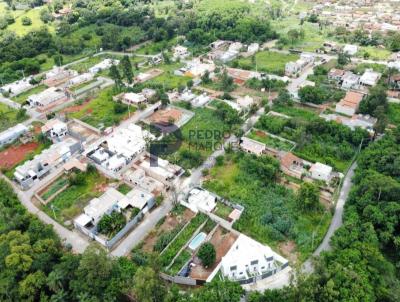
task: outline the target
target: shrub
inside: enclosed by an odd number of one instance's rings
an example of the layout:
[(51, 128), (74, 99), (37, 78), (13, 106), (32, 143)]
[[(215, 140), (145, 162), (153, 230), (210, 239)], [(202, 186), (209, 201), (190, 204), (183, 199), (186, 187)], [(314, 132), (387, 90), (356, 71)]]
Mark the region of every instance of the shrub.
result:
[(216, 257), (216, 252), (214, 247), (211, 243), (207, 242), (200, 247), (198, 254), (199, 259), (203, 262), (202, 263), (205, 267), (209, 267), (213, 265), (215, 263)]
[(29, 17), (25, 16), (22, 18), (22, 25), (25, 26), (30, 26), (32, 23), (32, 21)]

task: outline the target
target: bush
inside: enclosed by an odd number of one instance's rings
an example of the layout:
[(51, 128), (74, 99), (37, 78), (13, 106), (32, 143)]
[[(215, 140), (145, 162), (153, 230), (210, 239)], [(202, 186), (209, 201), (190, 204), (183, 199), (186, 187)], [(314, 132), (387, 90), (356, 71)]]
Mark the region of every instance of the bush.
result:
[(126, 223), (125, 216), (121, 213), (115, 211), (108, 215), (104, 215), (99, 222), (97, 226), (100, 233), (108, 235), (111, 235), (118, 232), (119, 231), (124, 227)]
[(22, 18), (22, 25), (25, 26), (30, 26), (32, 23), (32, 21), (29, 17), (25, 16)]
[(197, 255), (202, 262), (202, 263), (205, 267), (209, 267), (213, 265), (215, 263), (216, 257), (216, 252), (214, 247), (211, 243), (207, 242), (201, 246)]

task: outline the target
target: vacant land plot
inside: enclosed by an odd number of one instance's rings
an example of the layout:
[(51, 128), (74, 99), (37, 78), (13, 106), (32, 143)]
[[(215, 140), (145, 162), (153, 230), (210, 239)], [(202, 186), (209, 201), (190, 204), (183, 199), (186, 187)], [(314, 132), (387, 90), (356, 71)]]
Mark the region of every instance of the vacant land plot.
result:
[(0, 153), (0, 169), (10, 169), (17, 165), (24, 160), (27, 156), (35, 151), (39, 146), (40, 145), (36, 142), (30, 142), (30, 143), (13, 146), (10, 147), (1, 152)]
[(40, 197), (45, 201), (47, 200), (53, 195), (67, 185), (68, 185), (68, 179), (65, 177), (60, 177), (41, 192), (40, 193)]
[(257, 70), (265, 72), (279, 75), (283, 75), (285, 68), (285, 64), (291, 61), (295, 61), (300, 57), (295, 54), (285, 54), (276, 52), (268, 51), (258, 52), (255, 56), (255, 61), (252, 61), (252, 58), (241, 58), (233, 62), (235, 67), (236, 63), (239, 68), (250, 70), (255, 70), (257, 67)]
[[(112, 126), (118, 124), (129, 115), (128, 106), (124, 104), (120, 104), (120, 108), (116, 111), (116, 102), (111, 98), (115, 94), (112, 88), (107, 88), (99, 93), (99, 95), (89, 102), (81, 106), (78, 111), (73, 112), (68, 115), (72, 118), (80, 119), (82, 121), (92, 126), (99, 128), (107, 127)], [(131, 105), (130, 110), (131, 114), (136, 111), (136, 107), (132, 106)]]
[(268, 147), (279, 150), (285, 151), (289, 151), (294, 148), (294, 144), (274, 137), (263, 131), (256, 130), (252, 130), (248, 135), (248, 137), (255, 140), (265, 144)]
[(287, 189), (280, 185), (273, 182), (266, 182), (265, 179), (259, 179), (252, 174), (247, 165), (250, 159), (249, 155), (239, 156), (236, 155), (231, 158), (226, 158), (224, 166), (216, 166), (210, 170), (211, 179), (205, 182), (205, 187), (210, 190), (232, 201), (243, 205), (245, 209), (239, 220), (235, 222), (234, 228), (265, 244), (278, 248), (279, 243), (294, 240), (296, 244), (296, 252), (300, 252), (300, 259), (303, 260), (309, 255), (322, 239), (329, 225), (331, 215), (329, 211), (319, 211), (303, 212), (299, 210), (296, 204), (296, 197), (293, 191)]
[(28, 115), (24, 114), (18, 114), (18, 110), (12, 108), (2, 103), (0, 103), (0, 132), (1, 132), (11, 127), (28, 119)]
[(58, 194), (52, 201), (43, 207), (43, 210), (50, 216), (54, 218), (61, 223), (71, 227), (71, 220), (78, 215), (83, 209), (87, 202), (93, 198), (101, 195), (107, 187), (107, 179), (95, 170), (91, 172), (86, 172), (83, 183), (79, 184), (69, 185), (67, 189)]
[(27, 100), (30, 95), (37, 94), (43, 91), (47, 88), (44, 84), (37, 86), (27, 91), (22, 93), (17, 96), (12, 98), (12, 100), (21, 104), (24, 104)]

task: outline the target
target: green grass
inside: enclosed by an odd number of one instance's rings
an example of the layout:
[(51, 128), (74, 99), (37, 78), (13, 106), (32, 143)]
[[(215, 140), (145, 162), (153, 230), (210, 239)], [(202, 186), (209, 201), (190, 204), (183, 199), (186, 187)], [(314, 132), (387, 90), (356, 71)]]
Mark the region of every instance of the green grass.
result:
[[(33, 30), (37, 30), (44, 26), (50, 31), (48, 32), (55, 33), (55, 27), (51, 24), (44, 24), (40, 17), (40, 11), (44, 6), (39, 8), (26, 10), (26, 11), (21, 10), (13, 11), (9, 12), (15, 17), (15, 23), (11, 24), (6, 29), (14, 32), (18, 35), (22, 36)], [(30, 26), (26, 26), (22, 25), (22, 17), (28, 17), (32, 20), (32, 24)]]
[[(76, 216), (80, 214), (84, 207), (92, 198), (100, 196), (103, 193), (98, 190), (97, 186), (107, 183), (107, 179), (96, 171), (91, 173), (87, 173), (86, 178), (85, 176), (86, 183), (82, 185), (74, 185), (70, 186), (59, 194), (49, 203), (45, 206), (43, 206), (43, 210), (51, 217), (56, 219), (56, 220), (64, 225), (65, 221), (74, 219)], [(51, 208), (53, 205), (54, 212)], [(56, 215), (54, 218), (54, 213)]]
[(233, 210), (234, 209), (220, 202), (218, 202), (216, 207), (216, 211), (215, 209), (214, 214), (226, 220), (227, 220), (229, 215)]
[(1, 132), (13, 126), (26, 120), (30, 116), (26, 115), (23, 117), (19, 118), (17, 117), (18, 111), (18, 110), (12, 108), (2, 103), (0, 103), (0, 132)]
[(68, 184), (68, 180), (66, 178), (62, 177), (61, 177), (51, 184), (47, 189), (41, 196), (42, 199), (46, 201), (49, 198), (59, 190)]
[(386, 49), (379, 48), (371, 46), (361, 46), (359, 51), (357, 55), (361, 57), (365, 56), (364, 55), (364, 53), (368, 53), (369, 55), (368, 59), (375, 60), (386, 60), (389, 58), (392, 53), (390, 50)]
[[(210, 133), (214, 133), (214, 131), (219, 131), (222, 135), (227, 128), (223, 121), (217, 116), (214, 110), (203, 108), (198, 108), (193, 110), (195, 114), (190, 121), (181, 128), (182, 138), (183, 136), (183, 142), (178, 151), (168, 155), (167, 159), (176, 163), (186, 169), (190, 169), (199, 166), (208, 156), (212, 154), (215, 149), (220, 147), (223, 140), (214, 135), (210, 138), (204, 138), (205, 131), (209, 131)], [(200, 162), (194, 162), (193, 160), (182, 158), (181, 155), (186, 150), (200, 153)]]
[(121, 193), (125, 195), (132, 190), (132, 188), (126, 184), (124, 183), (122, 183), (122, 184), (118, 186), (117, 190)]
[(78, 84), (73, 86), (69, 88), (71, 91), (75, 91), (75, 92), (80, 89), (85, 87), (97, 81), (97, 79), (92, 79), (92, 80)]
[[(258, 241), (271, 247), (277, 249), (279, 244), (290, 240), (294, 240), (296, 244), (296, 250), (299, 254), (299, 260), (304, 261), (313, 251), (322, 239), (329, 226), (331, 216), (330, 212), (317, 211), (309, 213), (303, 212), (297, 209), (295, 195), (291, 190), (287, 189), (282, 186), (275, 183), (270, 183), (266, 184), (262, 179), (256, 179), (252, 176), (248, 175), (244, 170), (239, 168), (239, 163), (235, 161), (231, 161), (227, 159), (224, 166), (216, 166), (211, 169), (210, 174), (213, 178), (203, 184), (207, 189), (216, 193), (221, 196), (244, 206), (244, 211), (239, 220), (232, 226), (239, 231), (244, 233)], [(313, 241), (313, 232), (315, 232), (314, 237)]]
[(284, 106), (274, 105), (272, 109), (272, 110), (282, 114), (287, 115), (294, 118), (299, 118), (305, 121), (311, 121), (317, 118), (319, 116), (311, 109), (300, 108), (296, 106)]
[(153, 55), (157, 54), (174, 46), (177, 44), (177, 38), (173, 38), (172, 40), (166, 41), (154, 42), (148, 43), (137, 50), (135, 53), (140, 54)]
[(168, 273), (173, 276), (177, 275), (184, 265), (189, 261), (192, 256), (187, 250), (183, 250), (175, 260), (173, 265), (169, 268)]
[(164, 267), (168, 265), (183, 246), (189, 241), (193, 234), (201, 225), (201, 224), (207, 220), (207, 216), (201, 213), (199, 213), (194, 217), (186, 227), (179, 235), (170, 245), (166, 251), (165, 249), (163, 253), (160, 257), (160, 262)]
[(236, 61), (239, 68), (247, 69), (251, 70), (255, 70), (257, 64), (257, 70), (265, 72), (279, 75), (283, 75), (285, 68), (285, 64), (291, 61), (295, 61), (300, 57), (296, 54), (284, 54), (276, 52), (266, 51), (261, 51), (256, 54), (256, 63), (252, 63), (252, 58), (241, 58), (236, 60), (233, 64), (234, 67)]
[(258, 133), (254, 130), (252, 130), (248, 135), (248, 137), (255, 140), (265, 144), (268, 147), (270, 147), (274, 149), (285, 151), (290, 151), (294, 146), (293, 144), (273, 137), (265, 133), (265, 136)]
[(26, 102), (28, 97), (34, 94), (37, 94), (47, 89), (47, 86), (46, 86), (42, 84), (40, 85), (35, 87), (14, 97), (13, 96), (12, 100), (18, 103), (23, 104)]
[(362, 74), (364, 73), (366, 69), (372, 69), (377, 72), (383, 73), (386, 69), (387, 68), (386, 65), (373, 63), (361, 63), (356, 66), (353, 71), (358, 74)]
[(160, 75), (146, 82), (146, 84), (159, 84), (164, 85), (167, 90), (171, 89), (171, 90), (179, 87), (180, 86), (186, 86), (187, 82), (192, 78), (185, 76), (178, 76), (174, 75), (174, 71), (182, 66), (182, 63), (172, 63), (170, 64), (162, 64), (155, 66), (155, 68), (163, 70), (164, 72)]
[[(95, 98), (84, 106), (80, 111), (72, 113), (68, 116), (78, 119), (95, 127), (99, 127), (102, 126), (107, 127), (115, 125), (120, 123), (124, 119), (128, 116), (128, 105), (121, 105), (126, 107), (126, 111), (122, 113), (114, 113), (114, 107), (115, 103), (112, 99), (112, 96), (117, 93), (114, 92), (113, 88), (107, 88), (99, 93)], [(132, 106), (131, 105), (130, 110), (131, 114), (135, 113), (136, 107)]]
[(389, 122), (389, 123), (394, 125), (397, 126), (400, 124), (400, 104), (394, 103), (389, 103), (387, 115)]

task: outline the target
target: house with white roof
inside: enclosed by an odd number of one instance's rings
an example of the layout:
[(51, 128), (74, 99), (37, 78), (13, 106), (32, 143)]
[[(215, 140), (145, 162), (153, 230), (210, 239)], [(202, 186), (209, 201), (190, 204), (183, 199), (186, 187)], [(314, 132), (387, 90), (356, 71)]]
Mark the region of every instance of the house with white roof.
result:
[(144, 103), (148, 100), (146, 98), (143, 94), (139, 93), (136, 93), (130, 92), (128, 93), (124, 93), (122, 96), (121, 101), (126, 104), (131, 105), (139, 105)]
[(91, 225), (95, 226), (100, 220), (106, 212), (111, 212), (112, 207), (120, 200), (125, 196), (114, 188), (108, 188), (101, 196), (97, 198), (93, 198), (89, 203), (84, 209), (84, 213), (79, 216), (74, 220), (74, 224), (76, 228), (82, 227), (82, 228), (86, 227), (91, 224)]
[(88, 72), (76, 76), (72, 78), (68, 81), (68, 86), (72, 86), (77, 85), (90, 81), (94, 79), (94, 74)]
[(59, 139), (66, 136), (68, 133), (68, 128), (67, 124), (63, 122), (58, 119), (54, 118), (46, 122), (46, 124), (41, 127), (41, 132), (51, 138)]
[(78, 73), (74, 70), (72, 70), (66, 69), (62, 67), (54, 66), (50, 71), (46, 72), (45, 76), (45, 80), (43, 82), (46, 86), (51, 87), (57, 86), (66, 82), (70, 79), (78, 75)]
[(223, 277), (233, 281), (237, 281), (242, 284), (246, 284), (258, 280), (266, 278), (274, 274), (278, 271), (288, 266), (288, 261), (284, 258), (276, 253), (269, 247), (258, 242), (243, 234), (240, 235), (224, 257), (223, 255), (220, 265), (220, 270)]
[(107, 58), (105, 59), (99, 63), (91, 67), (90, 67), (88, 71), (93, 74), (95, 74), (103, 70), (109, 69), (112, 65), (117, 65), (121, 62), (119, 61), (120, 60)]
[(346, 44), (343, 48), (343, 52), (346, 54), (351, 55), (349, 56), (354, 56), (358, 51), (358, 46), (356, 45)]
[(36, 155), (33, 159), (25, 162), (21, 165), (17, 167), (14, 173), (14, 179), (25, 189), (31, 187), (35, 180), (39, 180), (44, 175), (52, 169), (57, 167), (65, 163), (69, 159), (76, 153), (81, 150), (81, 146), (78, 141), (70, 137), (69, 137), (64, 140), (56, 143), (50, 146), (50, 148), (43, 150), (41, 154)]
[(364, 73), (359, 80), (359, 84), (365, 86), (371, 87), (375, 86), (378, 82), (382, 75), (381, 73), (373, 71), (373, 69), (366, 69)]
[(359, 81), (360, 77), (357, 75), (349, 71), (346, 71), (342, 77), (342, 83), (341, 87), (344, 89), (357, 89), (359, 85)]
[(16, 96), (20, 94), (33, 88), (35, 86), (30, 83), (30, 82), (32, 79), (32, 77), (28, 77), (3, 86), (0, 88), (0, 92), (6, 92), (10, 94), (10, 96)]
[(187, 47), (181, 46), (182, 45), (178, 45), (173, 48), (173, 56), (174, 60), (181, 59), (183, 59), (189, 56), (191, 54), (188, 51)]
[(254, 154), (260, 156), (258, 155), (262, 155), (265, 151), (266, 149), (266, 145), (262, 143), (255, 140), (251, 139), (247, 137), (242, 137), (240, 141), (240, 146), (242, 150), (248, 153)]
[(62, 89), (55, 87), (49, 87), (49, 88), (37, 94), (30, 95), (27, 100), (31, 107), (36, 107), (40, 110), (45, 110), (51, 107), (61, 103), (67, 100), (68, 98), (64, 91)]
[(298, 60), (294, 62), (290, 62), (286, 63), (285, 68), (285, 75), (290, 76), (295, 76), (302, 71), (307, 67), (314, 63), (315, 59), (314, 55), (308, 54), (301, 54), (299, 59)]
[(200, 95), (194, 98), (191, 102), (194, 108), (195, 107), (202, 107), (206, 105), (207, 103), (211, 101), (211, 97), (206, 94), (205, 92)]
[(0, 147), (4, 147), (3, 146), (11, 143), (21, 136), (29, 131), (28, 127), (22, 124), (17, 124), (17, 125), (8, 129), (7, 130), (0, 133)]
[(152, 177), (148, 176), (144, 170), (140, 168), (134, 169), (131, 168), (126, 171), (123, 176), (124, 180), (130, 183), (139, 187), (148, 192), (155, 194), (162, 192), (164, 189), (164, 184), (157, 180)]
[(116, 206), (119, 211), (122, 211), (128, 208), (128, 207), (132, 208), (136, 208), (144, 211), (144, 213), (148, 212), (154, 205), (155, 202), (154, 195), (146, 191), (139, 188), (134, 188), (118, 201)]
[(203, 76), (206, 72), (207, 71), (211, 73), (215, 70), (215, 64), (211, 61), (206, 60), (202, 60), (198, 58), (196, 58), (191, 61), (187, 63), (186, 70), (184, 74), (186, 76), (197, 78)]
[(200, 211), (209, 213), (213, 211), (215, 209), (217, 202), (217, 196), (208, 191), (201, 188), (193, 188), (189, 193), (189, 194), (186, 201), (181, 201), (181, 204), (185, 206), (191, 210), (192, 211), (196, 213)]
[(247, 51), (250, 55), (254, 54), (258, 51), (259, 51), (260, 46), (259, 45), (258, 43), (251, 43), (249, 46), (248, 44)]
[(245, 109), (249, 109), (255, 102), (254, 98), (248, 95), (247, 95), (243, 97), (239, 97), (236, 101), (239, 106)]
[(327, 182), (329, 182), (331, 179), (333, 175), (332, 172), (333, 172), (333, 168), (330, 166), (318, 162), (314, 164), (313, 164), (309, 170), (309, 171), (311, 174), (311, 178), (315, 179), (316, 180), (321, 180)]

